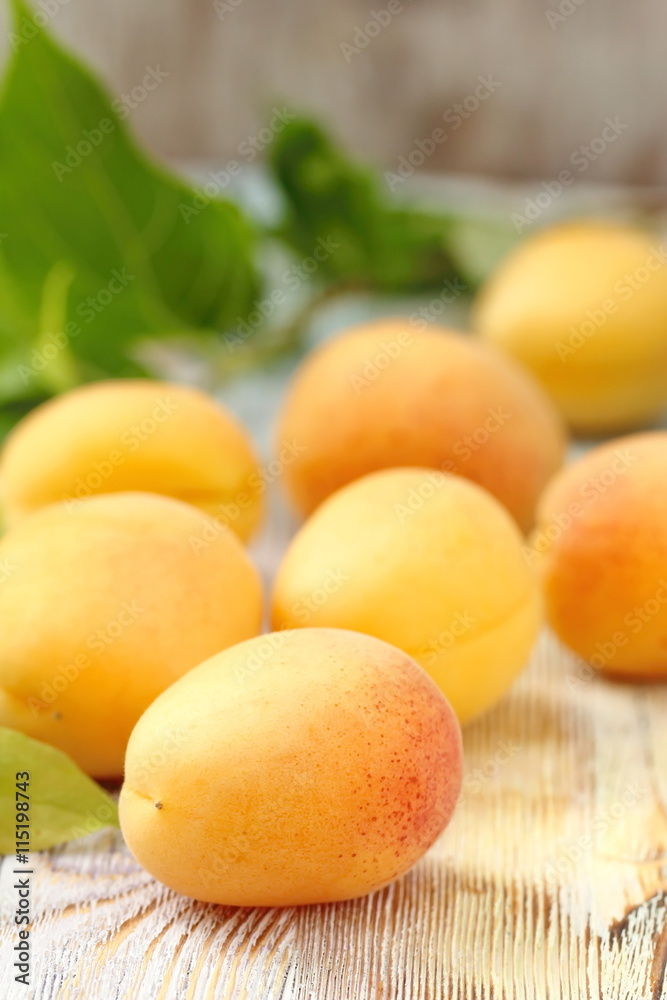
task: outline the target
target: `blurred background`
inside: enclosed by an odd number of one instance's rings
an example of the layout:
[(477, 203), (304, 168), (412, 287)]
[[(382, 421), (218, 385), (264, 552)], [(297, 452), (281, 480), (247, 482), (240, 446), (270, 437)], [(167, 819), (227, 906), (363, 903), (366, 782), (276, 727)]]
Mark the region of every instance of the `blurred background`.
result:
[[(522, 180), (550, 176), (574, 165), (580, 179), (637, 185), (663, 185), (667, 177), (667, 134), (663, 128), (661, 98), (667, 87), (667, 65), (662, 52), (667, 29), (667, 5), (656, 0), (500, 0), (379, 0), (374, 6), (360, 0), (320, 3), (307, 0), (63, 0), (45, 0), (32, 6), (43, 11), (54, 33), (93, 63), (115, 94), (126, 94), (137, 135), (154, 153), (177, 160), (239, 158), (239, 147), (266, 125), (267, 111), (283, 102), (321, 117), (351, 150), (389, 170), (436, 129), (445, 127), (447, 136), (419, 168)], [(165, 74), (158, 88), (141, 98), (141, 81), (151, 68)], [(617, 136), (597, 142), (609, 120), (616, 123)]]
[[(253, 426), (263, 426), (295, 362), (309, 347), (352, 323), (392, 314), (471, 331), (511, 354), (538, 377), (575, 431), (598, 434), (652, 424), (667, 402), (667, 201), (667, 137), (659, 98), (667, 87), (663, 40), (667, 32), (667, 6), (651, 0), (629, 5), (618, 0), (392, 0), (309, 3), (304, 0), (33, 0), (1, 3), (0, 58), (10, 69), (0, 112), (3, 133), (12, 137), (0, 154), (0, 223), (0, 368), (0, 432), (42, 399), (82, 382), (111, 376), (156, 374), (197, 383), (220, 392)], [(85, 75), (47, 54), (38, 26), (76, 54), (105, 85), (107, 96), (91, 93)], [(108, 292), (109, 275), (137, 265), (137, 246), (146, 268), (122, 295)], [(175, 168), (183, 183), (168, 181), (125, 144), (125, 123), (140, 151)], [(66, 334), (47, 365), (43, 348), (73, 321), (80, 334)], [(560, 236), (557, 224), (586, 217), (591, 223)], [(115, 227), (120, 209), (131, 217), (126, 232)]]

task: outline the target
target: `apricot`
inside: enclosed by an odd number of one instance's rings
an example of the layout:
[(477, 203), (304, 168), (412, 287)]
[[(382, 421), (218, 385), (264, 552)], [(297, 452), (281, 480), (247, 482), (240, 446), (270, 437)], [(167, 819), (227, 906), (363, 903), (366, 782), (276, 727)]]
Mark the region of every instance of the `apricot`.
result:
[(52, 502), (75, 500), (102, 493), (137, 491), (159, 493), (190, 502), (229, 525), (242, 539), (247, 539), (261, 519), (264, 485), (249, 436), (232, 414), (205, 393), (187, 386), (141, 379), (104, 381), (74, 389), (36, 408), (16, 426), (7, 439), (0, 461), (0, 498), (8, 527), (26, 514)]
[(436, 839), (451, 818), (461, 785), (462, 753), (459, 727), (449, 704), (414, 661), (387, 643), (348, 631), (315, 628), (264, 635), (222, 652), (184, 676), (157, 699), (140, 718), (129, 740), (120, 806), (121, 830), (134, 857), (156, 878), (176, 891), (200, 900), (238, 906), (277, 906), (328, 902), (356, 897), (383, 887), (411, 867)]
[(548, 622), (563, 641), (590, 664), (610, 674), (652, 677), (667, 677), (667, 432), (647, 432), (610, 441), (583, 456), (553, 480), (540, 502), (538, 526), (528, 548), (529, 556), (543, 576)]
[(465, 336), (440, 327), (420, 329), (411, 320), (393, 318), (348, 329), (309, 355), (298, 370), (288, 392), (277, 428), (278, 442), (298, 440), (301, 454), (284, 469), (283, 483), (296, 509), (305, 516), (339, 487), (372, 471), (399, 466), (429, 467), (462, 475), (487, 489), (508, 508), (523, 529), (533, 527), (535, 502), (549, 477), (561, 466), (565, 434), (555, 409), (531, 376), (500, 353)]
[(653, 236), (632, 226), (583, 221), (555, 226), (531, 236), (506, 258), (481, 292), (474, 311), (474, 325), (486, 343), (499, 347), (527, 366), (547, 390), (571, 426), (578, 431), (596, 434), (635, 427), (651, 422), (664, 408), (667, 392), (667, 253)]
[(508, 513), (489, 493), (460, 477), (423, 469), (395, 469), (373, 473), (343, 488), (322, 504), (295, 536), (279, 568), (272, 597), (273, 628), (306, 626), (347, 628), (374, 635), (404, 650), (426, 669), (452, 705), (462, 723), (496, 703), (526, 662), (540, 624), (541, 606), (537, 582), (523, 554), (521, 535)]
[(0, 542), (0, 723), (64, 750), (89, 774), (102, 779), (120, 776), (128, 737), (137, 719), (155, 697), (181, 675), (211, 655), (258, 632), (261, 620), (261, 588), (257, 572), (238, 538), (197, 509), (181, 501), (152, 494), (121, 493), (84, 499), (69, 509), (63, 503), (45, 507), (20, 521)]

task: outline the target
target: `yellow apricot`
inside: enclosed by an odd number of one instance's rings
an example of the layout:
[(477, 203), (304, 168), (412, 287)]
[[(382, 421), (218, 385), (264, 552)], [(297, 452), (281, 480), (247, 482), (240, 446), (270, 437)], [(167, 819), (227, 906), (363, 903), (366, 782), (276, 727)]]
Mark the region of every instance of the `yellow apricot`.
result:
[(188, 670), (219, 650), (258, 633), (261, 621), (261, 587), (257, 573), (239, 539), (196, 508), (174, 499), (151, 494), (121, 493), (84, 499), (69, 507), (62, 503), (45, 507), (23, 520), (0, 541), (0, 723), (65, 750), (85, 771), (101, 779), (120, 776), (128, 736), (141, 713), (161, 691)]
[(368, 636), (334, 629), (308, 629), (264, 635), (229, 649), (189, 672), (156, 700), (138, 721), (129, 741), (120, 806), (121, 829), (136, 860), (165, 885), (199, 900), (239, 906), (269, 906), (327, 902), (359, 896), (384, 886), (412, 866), (435, 840), (451, 818), (461, 784), (461, 744), (459, 727), (450, 706), (424, 672), (403, 652)]
[(648, 432), (612, 440), (588, 453), (553, 479), (540, 502), (538, 526), (530, 542), (531, 557), (543, 576), (548, 621), (563, 641), (592, 665), (611, 674), (667, 678), (667, 432)]
[(435, 326), (421, 328), (409, 319), (388, 318), (348, 329), (310, 354), (300, 366), (288, 390), (277, 430), (277, 442), (298, 441), (299, 456), (285, 467), (282, 481), (295, 508), (305, 516), (336, 489), (372, 471), (399, 466), (428, 467), (459, 474), (484, 487), (508, 508), (524, 531), (533, 527), (535, 503), (546, 482), (562, 463), (565, 443), (563, 427), (553, 405), (530, 375), (501, 353), (469, 337)]
[(545, 387), (573, 428), (582, 432), (602, 433), (646, 424), (664, 409), (667, 390), (667, 255), (656, 238), (635, 227), (599, 222), (585, 221), (558, 225), (530, 237), (505, 259), (481, 292), (474, 311), (474, 325), (486, 343), (499, 347), (527, 366)]
[(462, 723), (496, 703), (526, 662), (539, 627), (541, 606), (538, 586), (523, 553), (521, 535), (508, 513), (489, 493), (460, 477), (422, 469), (393, 469), (371, 474), (339, 490), (319, 507), (294, 538), (277, 573), (272, 600), (273, 628), (308, 626), (347, 628), (374, 635), (404, 650), (427, 670), (451, 703)]
[(0, 498), (8, 527), (28, 513), (50, 503), (124, 491), (153, 492), (184, 500), (219, 518), (245, 541), (261, 519), (263, 486), (252, 444), (245, 429), (224, 407), (200, 390), (182, 385), (139, 379), (100, 382), (78, 388), (38, 406), (10, 432), (0, 458)]

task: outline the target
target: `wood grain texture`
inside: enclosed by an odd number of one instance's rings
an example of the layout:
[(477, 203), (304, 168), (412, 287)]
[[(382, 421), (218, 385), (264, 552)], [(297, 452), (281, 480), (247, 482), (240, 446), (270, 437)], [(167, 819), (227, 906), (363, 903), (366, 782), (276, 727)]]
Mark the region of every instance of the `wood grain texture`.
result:
[[(578, 180), (660, 184), (667, 182), (667, 135), (662, 125), (662, 95), (667, 84), (667, 62), (664, 58), (667, 6), (659, 0), (510, 0), (402, 0), (401, 11), (378, 32), (371, 11), (386, 12), (387, 0), (336, 0), (141, 0), (34, 0), (34, 6), (56, 11), (49, 21), (55, 33), (96, 65), (116, 96), (139, 87), (148, 67), (159, 66), (169, 76), (132, 110), (132, 121), (142, 140), (161, 156), (245, 161), (242, 143), (266, 124), (269, 110), (286, 102), (324, 117), (354, 150), (392, 169), (435, 129), (445, 127), (447, 138), (429, 158), (425, 168), (518, 178), (552, 177), (569, 168)], [(591, 144), (605, 127), (605, 119), (618, 117), (625, 127), (603, 152), (584, 162), (584, 173), (569, 160), (581, 145)], [(490, 97), (452, 128), (442, 115), (469, 98), (489, 74), (499, 85)], [(6, 53), (6, 4), (0, 4), (0, 54)]]
[[(466, 774), (461, 804), (448, 831), (415, 869), (391, 887), (367, 898), (343, 904), (278, 910), (231, 909), (196, 903), (163, 888), (133, 862), (119, 836), (109, 831), (36, 857), (33, 994), (39, 1000), (402, 1000), (654, 1000), (666, 996), (667, 924), (667, 731), (667, 691), (657, 686), (629, 687), (602, 681), (545, 635), (529, 669), (500, 706), (465, 732)], [(13, 982), (5, 962), (0, 980), (0, 996), (15, 1000), (27, 994)], [(6, 923), (1, 933), (4, 956), (14, 932)]]

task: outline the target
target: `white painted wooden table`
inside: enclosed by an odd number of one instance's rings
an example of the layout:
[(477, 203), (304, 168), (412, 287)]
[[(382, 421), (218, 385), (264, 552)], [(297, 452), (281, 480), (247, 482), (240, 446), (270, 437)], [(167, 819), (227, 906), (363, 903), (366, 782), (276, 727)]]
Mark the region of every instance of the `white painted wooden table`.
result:
[[(392, 886), (367, 898), (343, 904), (278, 910), (224, 908), (192, 902), (159, 885), (132, 860), (119, 835), (109, 831), (36, 857), (33, 991), (37, 1000), (293, 1000), (522, 1000), (604, 998), (608, 1000), (645, 1000), (666, 997), (667, 926), (665, 849), (667, 844), (667, 689), (619, 686), (592, 676), (545, 635), (529, 669), (500, 706), (465, 731), (466, 775), (461, 803), (447, 832), (414, 870)], [(0, 997), (14, 1000), (29, 994), (12, 982), (7, 962), (2, 962)], [(5, 925), (2, 932), (4, 956), (14, 930)]]

